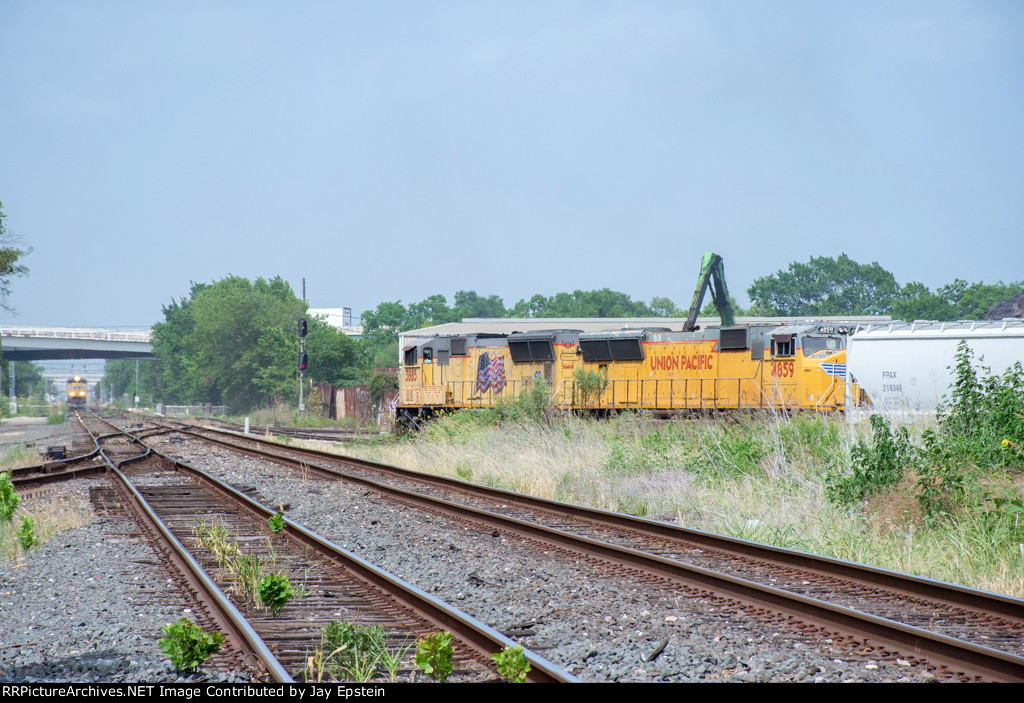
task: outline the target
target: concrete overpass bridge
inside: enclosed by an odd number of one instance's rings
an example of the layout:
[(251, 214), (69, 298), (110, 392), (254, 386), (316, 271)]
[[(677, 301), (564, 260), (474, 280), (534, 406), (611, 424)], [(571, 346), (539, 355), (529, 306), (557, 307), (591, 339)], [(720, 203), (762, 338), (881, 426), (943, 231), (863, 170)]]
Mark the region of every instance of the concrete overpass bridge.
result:
[(154, 357), (152, 350), (152, 331), (148, 329), (83, 328), (23, 326), (0, 326), (0, 353), (4, 359), (23, 361), (70, 359), (146, 359)]

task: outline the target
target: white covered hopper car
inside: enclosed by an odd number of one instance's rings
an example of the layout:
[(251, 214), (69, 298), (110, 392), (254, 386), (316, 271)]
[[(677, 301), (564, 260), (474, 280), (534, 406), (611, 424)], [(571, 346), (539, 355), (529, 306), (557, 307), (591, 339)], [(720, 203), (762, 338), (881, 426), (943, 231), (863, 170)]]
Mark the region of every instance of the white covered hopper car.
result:
[[(948, 397), (950, 384), (954, 380), (956, 348), (963, 339), (974, 353), (974, 368), (987, 367), (995, 374), (1000, 374), (1016, 362), (1024, 363), (1024, 319), (1007, 319), (998, 321), (937, 322), (896, 322), (871, 325), (858, 329), (849, 339), (847, 358), (847, 394), (855, 383), (868, 396), (870, 410), (911, 411), (933, 411), (944, 396)], [(855, 407), (857, 403), (848, 394), (847, 408)]]

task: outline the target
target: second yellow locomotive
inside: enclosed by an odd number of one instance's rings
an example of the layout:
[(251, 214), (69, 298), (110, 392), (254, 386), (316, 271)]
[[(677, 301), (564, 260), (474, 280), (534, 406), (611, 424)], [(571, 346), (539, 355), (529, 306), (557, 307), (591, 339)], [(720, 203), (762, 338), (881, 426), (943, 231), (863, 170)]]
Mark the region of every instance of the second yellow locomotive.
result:
[(86, 381), (78, 375), (68, 379), (66, 386), (67, 400), (68, 408), (74, 410), (86, 408), (88, 390)]

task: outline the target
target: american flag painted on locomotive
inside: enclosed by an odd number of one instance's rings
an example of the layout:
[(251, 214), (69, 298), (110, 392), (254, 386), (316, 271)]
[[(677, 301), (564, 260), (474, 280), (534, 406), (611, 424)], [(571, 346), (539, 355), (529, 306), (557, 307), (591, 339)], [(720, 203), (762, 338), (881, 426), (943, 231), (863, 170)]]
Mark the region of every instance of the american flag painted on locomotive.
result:
[(476, 393), (483, 393), (492, 390), (496, 393), (500, 393), (506, 385), (505, 366), (504, 356), (491, 355), (487, 351), (480, 355), (478, 362), (478, 371), (476, 389)]

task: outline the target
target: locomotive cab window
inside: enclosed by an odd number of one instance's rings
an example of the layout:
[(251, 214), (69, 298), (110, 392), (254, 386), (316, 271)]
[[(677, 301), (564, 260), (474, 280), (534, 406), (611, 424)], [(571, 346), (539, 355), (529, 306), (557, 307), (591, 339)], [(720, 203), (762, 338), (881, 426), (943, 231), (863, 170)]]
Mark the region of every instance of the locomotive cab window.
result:
[(795, 355), (795, 344), (794, 335), (789, 334), (777, 335), (772, 338), (771, 348), (773, 357), (786, 357)]
[(810, 356), (822, 351), (829, 352), (837, 351), (842, 347), (839, 339), (832, 337), (819, 337), (805, 336), (802, 341), (802, 348), (805, 356)]
[(424, 347), (422, 351), (423, 364), (432, 363), (433, 361), (433, 349), (429, 347)]
[(417, 364), (417, 355), (415, 346), (410, 346), (405, 348), (404, 353), (404, 364), (407, 366), (413, 366)]

